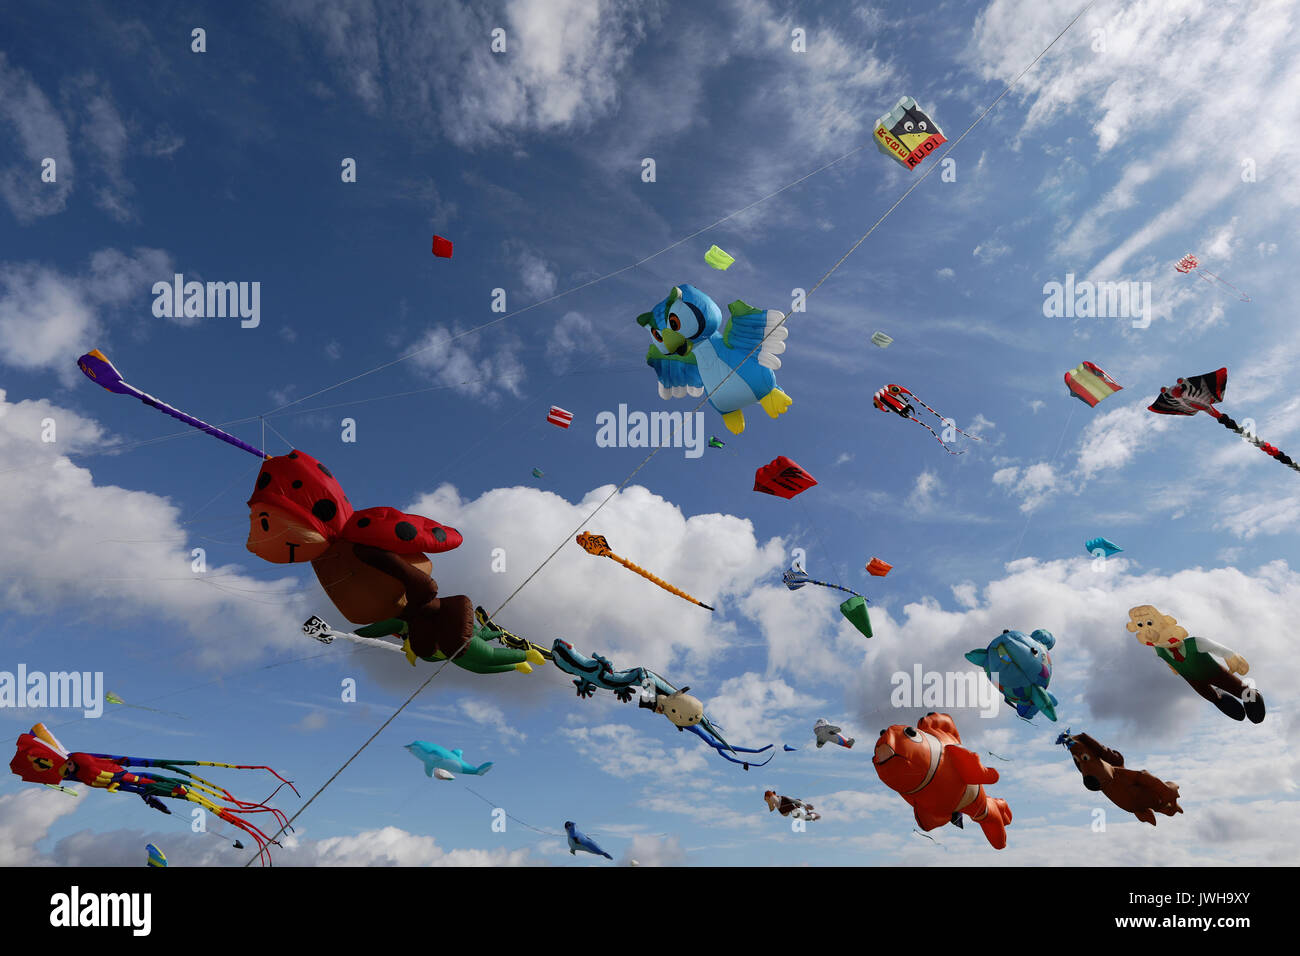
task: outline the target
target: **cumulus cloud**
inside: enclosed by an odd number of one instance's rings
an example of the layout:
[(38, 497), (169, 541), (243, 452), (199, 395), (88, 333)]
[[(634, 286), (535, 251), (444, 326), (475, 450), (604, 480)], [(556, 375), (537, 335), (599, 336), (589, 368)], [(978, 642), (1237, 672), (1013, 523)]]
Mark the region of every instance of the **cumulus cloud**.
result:
[(173, 275), (171, 257), (161, 249), (137, 248), (130, 254), (111, 248), (93, 253), (87, 271), (73, 275), (39, 263), (0, 263), (0, 362), (26, 370), (53, 370), (68, 382), (78, 375), (75, 366), (69, 366), (68, 356), (81, 354), (87, 341), (102, 339), (109, 315), (135, 302), (140, 313), (150, 314), (152, 284)]
[[(96, 423), (47, 401), (10, 402), (0, 394), (0, 522), (26, 531), (0, 540), (0, 599), (11, 614), (38, 615), (57, 605), (70, 622), (89, 618), (106, 625), (154, 614), (174, 624), (167, 635), (197, 634), (203, 628), (211, 639), (211, 620), (241, 633), (265, 635), (266, 643), (206, 641), (203, 652), (212, 660), (247, 660), (268, 646), (297, 645), (296, 632), (309, 604), (296, 575), (268, 583), (251, 578), (238, 567), (209, 564), (206, 574), (193, 573), (189, 530), (181, 522), (181, 511), (163, 496), (96, 482), (90, 471), (73, 463), (67, 455), (103, 444), (103, 429)], [(41, 441), (44, 419), (54, 420), (58, 439), (54, 444)]]

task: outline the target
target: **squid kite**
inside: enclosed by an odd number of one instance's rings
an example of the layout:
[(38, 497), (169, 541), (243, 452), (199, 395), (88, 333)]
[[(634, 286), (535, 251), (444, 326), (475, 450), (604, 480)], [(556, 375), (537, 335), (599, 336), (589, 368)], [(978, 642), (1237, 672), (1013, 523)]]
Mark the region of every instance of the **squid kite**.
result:
[(591, 555), (607, 557), (669, 592), (703, 608), (713, 611), (713, 607), (702, 602), (685, 592), (664, 581), (645, 569), (619, 556), (613, 552), (604, 536), (583, 532), (576, 537), (575, 541)]
[(772, 745), (757, 749), (731, 746), (721, 735), (721, 730), (706, 716), (701, 701), (686, 693), (690, 687), (677, 688), (653, 671), (643, 667), (615, 671), (610, 660), (599, 654), (588, 657), (563, 640), (557, 638), (552, 647), (553, 662), (557, 668), (577, 678), (574, 682), (579, 698), (592, 697), (597, 689), (611, 690), (622, 703), (630, 702), (634, 696), (640, 696), (639, 706), (666, 716), (681, 731), (688, 730), (698, 736), (725, 759), (748, 770), (750, 765), (765, 766), (772, 756), (759, 763), (739, 758), (739, 754), (759, 754), (772, 749)]
[(870, 603), (866, 598), (845, 587), (811, 579), (808, 574), (795, 565), (783, 573), (782, 582), (792, 591), (797, 590), (808, 584), (814, 584), (846, 592), (853, 596), (843, 602), (840, 606), (841, 614), (865, 636), (869, 638), (873, 636), (866, 605)]
[(1173, 388), (1162, 387), (1159, 395), (1148, 410), (1156, 414), (1191, 416), (1199, 412), (1206, 412), (1223, 426), (1293, 470), (1300, 472), (1300, 465), (1274, 446), (1263, 441), (1213, 406), (1223, 400), (1226, 385), (1227, 371), (1226, 367), (1213, 372), (1179, 379)]
[[(78, 782), (92, 788), (138, 794), (149, 807), (167, 814), (172, 813), (160, 798), (179, 799), (194, 803), (253, 837), (257, 844), (259, 857), (264, 864), (269, 860), (268, 844), (280, 845), (243, 816), (257, 813), (270, 813), (281, 828), (288, 828), (288, 821), (283, 812), (262, 802), (242, 801), (217, 784), (181, 768), (197, 766), (268, 771), (281, 782), (268, 801), (286, 784), (297, 794), (296, 788), (270, 767), (259, 765), (237, 765), (207, 761), (146, 758), (66, 751), (44, 724), (37, 723), (30, 732), (18, 736), (15, 755), (10, 764), (10, 769), (24, 781), (59, 786), (65, 781)], [(132, 773), (129, 767), (165, 769), (182, 776), (172, 777), (149, 773)]]
[(895, 384), (889, 384), (873, 394), (873, 404), (876, 409), (887, 412), (893, 412), (926, 428), (944, 448), (950, 454), (954, 455), (964, 453), (950, 448), (945, 440), (927, 424), (913, 414), (915, 410), (910, 402), (914, 401), (929, 411), (944, 424), (945, 428), (951, 428), (963, 436), (976, 440), (981, 440), (976, 436), (970, 435), (959, 429), (951, 419), (946, 419), (903, 386)]

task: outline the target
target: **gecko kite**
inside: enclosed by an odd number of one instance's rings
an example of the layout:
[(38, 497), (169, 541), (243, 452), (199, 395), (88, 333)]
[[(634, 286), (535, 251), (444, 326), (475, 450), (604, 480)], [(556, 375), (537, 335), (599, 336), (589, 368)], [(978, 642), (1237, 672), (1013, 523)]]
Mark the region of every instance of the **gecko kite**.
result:
[[(138, 794), (150, 808), (168, 814), (172, 813), (160, 798), (185, 800), (197, 805), (250, 835), (257, 843), (259, 856), (265, 864), (269, 858), (268, 844), (280, 845), (243, 817), (251, 814), (270, 813), (283, 830), (289, 823), (282, 812), (262, 802), (242, 801), (217, 784), (181, 768), (200, 766), (247, 770), (266, 770), (297, 793), (293, 785), (269, 767), (260, 765), (238, 765), (206, 761), (146, 758), (66, 751), (44, 724), (39, 723), (18, 737), (15, 755), (10, 764), (10, 769), (24, 781), (58, 786), (67, 781), (81, 783), (91, 788)], [(126, 768), (156, 768), (182, 775), (174, 777), (151, 773), (134, 773)]]
[(665, 716), (681, 731), (689, 730), (718, 752), (723, 758), (748, 770), (751, 765), (764, 766), (772, 756), (760, 763), (740, 758), (739, 754), (760, 754), (772, 749), (772, 745), (757, 749), (731, 746), (722, 736), (721, 731), (708, 717), (700, 700), (686, 693), (690, 687), (678, 688), (653, 671), (643, 667), (616, 671), (609, 659), (599, 654), (588, 657), (563, 640), (557, 638), (552, 647), (552, 658), (557, 668), (577, 678), (574, 682), (579, 698), (589, 698), (599, 689), (609, 690), (624, 704), (639, 695), (639, 706)]
[(757, 309), (737, 299), (728, 306), (729, 315), (724, 326), (720, 309), (712, 299), (693, 286), (684, 283), (673, 288), (665, 300), (637, 318), (638, 324), (648, 329), (654, 341), (647, 354), (647, 364), (653, 368), (659, 380), (659, 394), (663, 399), (708, 396), (709, 403), (720, 413), (727, 428), (737, 435), (745, 429), (744, 408), (757, 402), (772, 419), (788, 410), (793, 401), (777, 386), (774, 371), (781, 367), (780, 353), (785, 351), (788, 332), (781, 311)]

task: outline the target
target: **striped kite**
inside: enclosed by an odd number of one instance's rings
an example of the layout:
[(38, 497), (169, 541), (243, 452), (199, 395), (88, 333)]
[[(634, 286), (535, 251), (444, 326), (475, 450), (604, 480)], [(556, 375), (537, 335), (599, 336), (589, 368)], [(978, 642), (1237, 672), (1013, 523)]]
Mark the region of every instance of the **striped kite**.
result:
[(1064, 381), (1072, 395), (1092, 407), (1122, 388), (1100, 368), (1091, 362), (1083, 361), (1075, 368), (1065, 373)]

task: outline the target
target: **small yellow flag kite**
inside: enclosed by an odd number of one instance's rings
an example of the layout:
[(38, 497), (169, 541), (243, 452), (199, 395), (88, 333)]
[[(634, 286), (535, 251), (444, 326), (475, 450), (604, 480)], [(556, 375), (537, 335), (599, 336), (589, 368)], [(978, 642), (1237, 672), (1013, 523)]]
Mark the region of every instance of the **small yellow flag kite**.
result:
[(576, 542), (592, 555), (608, 557), (628, 569), (654, 583), (665, 590), (703, 608), (713, 611), (713, 607), (702, 602), (685, 592), (664, 581), (648, 571), (612, 552), (605, 537), (584, 532), (577, 536)]
[(725, 270), (734, 263), (735, 259), (715, 244), (710, 246), (704, 257), (707, 264), (716, 269), (721, 270)]

